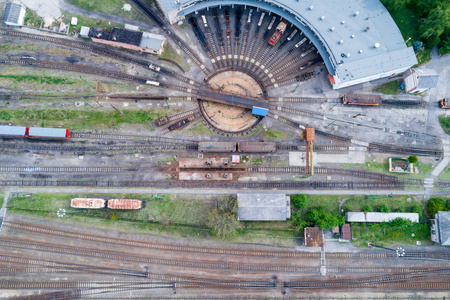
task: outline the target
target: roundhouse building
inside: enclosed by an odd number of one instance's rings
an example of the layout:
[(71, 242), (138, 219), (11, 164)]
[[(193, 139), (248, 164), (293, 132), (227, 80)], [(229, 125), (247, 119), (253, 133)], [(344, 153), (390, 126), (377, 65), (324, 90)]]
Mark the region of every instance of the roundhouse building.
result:
[(337, 89), (350, 86), (385, 77), (392, 76), (402, 73), (417, 63), (412, 47), (407, 47), (399, 29), (384, 6), (377, 0), (329, 0), (325, 1), (311, 0), (268, 0), (262, 1), (247, 0), (157, 0), (171, 24), (183, 20), (186, 15), (210, 8), (237, 5), (249, 6), (278, 15), (301, 30), (312, 42), (323, 59), (329, 74), (328, 76), (333, 89)]

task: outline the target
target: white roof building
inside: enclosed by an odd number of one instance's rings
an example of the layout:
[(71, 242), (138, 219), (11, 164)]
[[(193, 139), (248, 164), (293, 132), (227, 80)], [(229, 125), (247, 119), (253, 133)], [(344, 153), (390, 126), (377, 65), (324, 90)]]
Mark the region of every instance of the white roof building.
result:
[(5, 8), (3, 15), (2, 20), (6, 25), (13, 26), (23, 26), (26, 12), (26, 8), (24, 5), (15, 3), (6, 3)]
[(392, 212), (394, 213), (371, 212), (366, 213), (362, 212), (347, 212), (346, 215), (347, 222), (364, 223), (368, 222), (375, 223), (389, 222), (397, 218), (407, 219), (413, 222), (419, 222), (419, 217), (418, 213), (400, 213)]
[(445, 246), (450, 246), (450, 211), (438, 211), (436, 215), (434, 220), (431, 220), (432, 224), (432, 229), (431, 240)]
[(402, 73), (417, 63), (412, 47), (407, 47), (400, 31), (386, 9), (379, 0), (332, 0), (322, 1), (266, 0), (262, 1), (248, 0), (157, 0), (169, 21), (173, 24), (184, 18), (188, 14), (211, 7), (238, 5), (244, 5), (258, 8), (264, 11), (269, 11), (280, 16), (298, 28), (311, 40), (323, 59), (328, 71), (330, 82), (334, 89), (342, 88), (369, 81)]
[(409, 71), (405, 73), (404, 78), (405, 89), (405, 93), (422, 93), (426, 91), (431, 88), (436, 88), (438, 83), (439, 75), (434, 70), (428, 69), (415, 69)]

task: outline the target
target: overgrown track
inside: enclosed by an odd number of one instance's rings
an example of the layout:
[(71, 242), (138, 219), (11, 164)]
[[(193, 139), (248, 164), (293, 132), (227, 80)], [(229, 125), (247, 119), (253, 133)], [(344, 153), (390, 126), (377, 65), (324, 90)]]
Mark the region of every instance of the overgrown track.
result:
[(207, 188), (224, 189), (310, 189), (329, 190), (333, 189), (350, 190), (384, 189), (385, 190), (402, 190), (405, 184), (402, 182), (359, 182), (345, 181), (339, 182), (317, 181), (301, 181), (297, 182), (291, 181), (250, 182), (211, 182), (169, 181), (93, 181), (57, 180), (58, 181), (42, 180), (1, 180), (0, 186), (55, 186), (96, 187), (139, 187), (162, 188), (194, 188), (203, 189)]
[(164, 171), (164, 168), (156, 167), (93, 167), (38, 167), (30, 166), (24, 167), (0, 166), (0, 172), (9, 172), (32, 173), (116, 173), (139, 172), (153, 172)]
[(75, 48), (95, 53), (138, 65), (150, 70), (158, 74), (171, 77), (183, 82), (196, 86), (199, 86), (199, 84), (190, 79), (168, 69), (145, 60), (134, 57), (123, 52), (121, 52), (108, 48), (78, 40), (67, 39), (63, 38), (58, 38), (45, 35), (32, 34), (13, 30), (0, 29), (0, 34), (22, 38), (38, 40), (63, 45), (71, 48)]
[(103, 133), (81, 132), (71, 132), (71, 138), (87, 139), (100, 140), (124, 140), (144, 141), (162, 144), (191, 144), (198, 143), (198, 141), (194, 140), (181, 139), (160, 137), (160, 136), (131, 135), (115, 134)]

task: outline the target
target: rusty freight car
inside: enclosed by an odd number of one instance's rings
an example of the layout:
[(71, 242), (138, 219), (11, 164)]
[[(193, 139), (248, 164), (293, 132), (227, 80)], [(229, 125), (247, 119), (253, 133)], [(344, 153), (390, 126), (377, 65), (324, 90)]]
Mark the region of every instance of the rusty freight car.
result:
[(239, 142), (238, 145), (238, 151), (241, 152), (275, 152), (276, 150), (276, 144), (272, 142)]
[(177, 130), (182, 128), (186, 126), (190, 123), (190, 121), (187, 117), (186, 119), (184, 119), (175, 123), (168, 127), (168, 130), (171, 131)]
[(102, 199), (94, 198), (74, 198), (70, 200), (72, 201), (71, 202), (70, 206), (74, 208), (84, 208), (95, 209), (104, 208), (105, 206), (106, 200)]
[(107, 207), (111, 209), (128, 210), (137, 210), (142, 208), (142, 202), (141, 200), (133, 199), (109, 199), (107, 203)]
[(363, 94), (345, 94), (342, 98), (342, 103), (344, 104), (357, 105), (370, 105), (374, 106), (375, 105), (379, 105), (381, 102), (381, 96), (379, 95)]

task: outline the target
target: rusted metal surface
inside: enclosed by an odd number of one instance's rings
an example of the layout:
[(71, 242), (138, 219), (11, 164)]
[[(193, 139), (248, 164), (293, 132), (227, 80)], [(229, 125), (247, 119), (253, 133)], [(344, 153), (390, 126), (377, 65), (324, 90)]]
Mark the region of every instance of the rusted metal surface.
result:
[(238, 148), (239, 152), (275, 152), (276, 150), (276, 144), (271, 142), (241, 142), (238, 144)]
[(108, 208), (113, 209), (133, 210), (141, 209), (142, 205), (142, 201), (141, 200), (131, 199), (109, 199), (107, 203)]
[(105, 205), (106, 200), (97, 198), (74, 198), (72, 199), (71, 200), (71, 207), (78, 208), (89, 208), (94, 209), (99, 208), (103, 208)]

